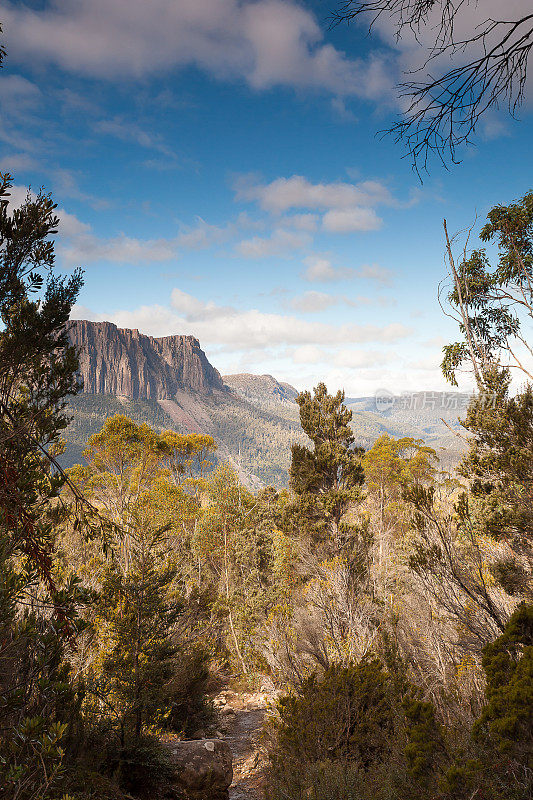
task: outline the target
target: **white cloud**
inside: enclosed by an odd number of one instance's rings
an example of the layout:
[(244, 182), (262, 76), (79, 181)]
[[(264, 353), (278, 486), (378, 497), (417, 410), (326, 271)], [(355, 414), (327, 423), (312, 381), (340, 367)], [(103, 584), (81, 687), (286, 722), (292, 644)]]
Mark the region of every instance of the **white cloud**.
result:
[[(96, 236), (89, 224), (60, 208), (57, 212), (60, 219), (59, 231), (58, 252), (68, 265), (78, 264), (82, 265), (98, 261), (133, 264), (168, 261), (178, 258), (181, 250), (205, 248), (224, 241), (244, 229), (253, 227), (247, 215), (239, 215), (236, 220), (221, 227), (209, 224), (199, 218), (197, 226), (183, 229), (173, 237), (153, 239), (145, 239), (129, 236), (122, 232), (106, 238)], [(302, 234), (287, 232), (287, 240), (279, 239), (270, 242), (270, 246), (288, 246), (293, 239), (292, 247), (301, 246), (303, 237), (306, 241), (307, 234)], [(18, 186), (11, 191), (18, 206), (25, 198), (27, 188)], [(93, 205), (97, 203), (97, 198), (92, 198)]]
[(374, 210), (370, 208), (354, 208), (331, 210), (326, 213), (323, 218), (323, 228), (327, 231), (333, 233), (344, 233), (370, 231), (377, 230), (382, 227), (383, 221), (379, 218)]
[(81, 237), (90, 236), (90, 225), (81, 221), (74, 215), (60, 209), (58, 212), (58, 216), (60, 220), (60, 224), (59, 229), (61, 236), (70, 239)]
[(238, 253), (247, 258), (261, 258), (271, 256), (279, 256), (284, 255), (292, 251), (307, 247), (311, 242), (311, 238), (309, 234), (304, 231), (293, 231), (281, 229), (275, 229), (270, 237), (253, 237), (249, 239), (241, 241), (236, 248)]
[(27, 133), (38, 121), (38, 112), (43, 105), (44, 99), (42, 92), (36, 85), (20, 75), (13, 74), (0, 77), (0, 140), (18, 152), (24, 151), (33, 152), (38, 150), (44, 137), (42, 127), (39, 137)]
[(255, 309), (246, 310), (217, 306), (213, 301), (205, 302), (176, 289), (172, 295), (173, 309), (158, 305), (140, 307), (132, 311), (121, 310), (108, 314), (96, 314), (80, 307), (74, 308), (73, 317), (112, 321), (121, 327), (136, 328), (150, 335), (161, 336), (179, 333), (195, 335), (202, 344), (237, 351), (274, 348), (284, 345), (315, 345), (325, 346), (358, 344), (371, 342), (394, 343), (411, 335), (411, 330), (400, 323), (392, 323), (382, 326), (367, 324), (344, 324), (336, 325), (306, 321), (290, 315), (262, 312)]
[(322, 311), (338, 303), (340, 299), (335, 296), (316, 291), (307, 291), (302, 295), (293, 299), (290, 305), (296, 310), (305, 313), (310, 313)]
[(330, 355), (329, 351), (327, 351), (315, 345), (303, 345), (303, 346), (296, 348), (289, 353), (289, 355), (294, 363), (299, 364), (316, 364), (322, 362), (327, 362)]
[(292, 308), (303, 313), (313, 313), (322, 311), (332, 306), (342, 304), (355, 308), (363, 306), (386, 305), (392, 305), (391, 301), (385, 298), (380, 297), (372, 298), (366, 296), (358, 295), (353, 299), (345, 295), (334, 295), (312, 290), (306, 292), (299, 296), (293, 298), (290, 304)]
[(358, 277), (372, 281), (383, 286), (391, 286), (394, 274), (391, 270), (390, 270), (376, 263), (371, 264), (366, 264), (357, 270), (357, 275)]
[(353, 369), (370, 368), (380, 366), (398, 360), (398, 355), (391, 352), (345, 348), (335, 349), (320, 347), (313, 345), (305, 345), (287, 351), (288, 357), (296, 364), (318, 364)]
[(372, 367), (379, 366), (399, 359), (394, 353), (388, 353), (376, 351), (341, 349), (334, 354), (333, 359), (335, 366), (357, 369), (364, 367)]
[(338, 268), (334, 267), (330, 259), (324, 256), (316, 255), (311, 255), (304, 259), (307, 268), (302, 275), (305, 279), (311, 282), (330, 282), (343, 280), (352, 278), (355, 274), (354, 268)]
[[(302, 277), (309, 282), (331, 282), (357, 278), (371, 281), (381, 286), (391, 286), (394, 275), (393, 271), (376, 263), (362, 265), (357, 269), (350, 267), (335, 267), (326, 255), (314, 254), (303, 259), (307, 269), (302, 273)], [(367, 298), (357, 297), (358, 304), (365, 304)], [(384, 303), (383, 298), (376, 301)]]
[(183, 315), (188, 322), (200, 320), (215, 319), (222, 317), (232, 316), (236, 313), (234, 309), (230, 307), (217, 306), (212, 300), (206, 303), (175, 287), (171, 294), (171, 306)]
[(55, 64), (67, 70), (111, 80), (142, 76), (193, 65), (220, 79), (244, 79), (256, 89), (284, 86), (325, 90), (341, 96), (379, 97), (390, 91), (391, 83), (385, 63), (380, 57), (351, 60), (330, 44), (326, 43), (315, 16), (308, 10), (290, 0), (257, 0), (250, 2), (235, 0), (94, 0), (87, 4), (76, 0), (59, 0), (42, 8), (34, 9), (5, 0), (0, 5), (2, 19), (10, 46), (10, 59), (26, 63), (38, 61)]
[(237, 199), (252, 200), (258, 201), (262, 208), (270, 212), (279, 213), (295, 208), (322, 209), (346, 209), (356, 207), (372, 207), (379, 204), (393, 204), (393, 199), (387, 187), (378, 181), (363, 181), (356, 184), (337, 182), (313, 184), (303, 176), (294, 175), (289, 178), (279, 178), (268, 184), (258, 184), (252, 177), (244, 176), (237, 180), (235, 184)]
[(36, 85), (27, 79), (20, 75), (12, 74), (13, 75), (2, 76), (0, 83), (0, 102), (2, 106), (13, 110), (14, 105), (19, 112), (24, 110), (33, 109), (41, 103), (42, 99), (42, 92)]
[(304, 213), (302, 214), (296, 214), (283, 218), (283, 224), (288, 227), (292, 227), (298, 230), (306, 231), (311, 233), (317, 231), (319, 218), (316, 214), (308, 213)]
[(130, 141), (135, 143), (144, 148), (153, 150), (160, 153), (172, 161), (176, 161), (176, 155), (172, 149), (164, 143), (161, 136), (147, 131), (135, 123), (125, 120), (120, 117), (115, 117), (112, 119), (105, 119), (97, 121), (94, 126), (95, 130), (98, 132), (110, 135), (122, 141)]
[(39, 166), (37, 161), (32, 157), (25, 153), (14, 153), (14, 154), (6, 156), (0, 159), (0, 172), (12, 174), (19, 172), (24, 172), (37, 169)]
[[(322, 228), (329, 233), (345, 233), (378, 230), (383, 224), (375, 209), (380, 205), (397, 206), (397, 202), (383, 183), (373, 180), (361, 181), (357, 183), (336, 182), (324, 183), (313, 183), (303, 176), (295, 175), (288, 178), (278, 178), (267, 184), (259, 183), (256, 177), (248, 175), (239, 177), (235, 182), (236, 199), (257, 202), (262, 209), (272, 214), (280, 215), (294, 209), (309, 209), (324, 212), (322, 218)], [(296, 214), (283, 220), (284, 225), (291, 219), (300, 221), (300, 227), (310, 219), (313, 230), (318, 221), (317, 216), (312, 214)]]
[(134, 264), (166, 261), (178, 257), (178, 243), (176, 238), (144, 240), (128, 236), (123, 233), (107, 238), (100, 238), (93, 233), (90, 225), (80, 220), (74, 215), (67, 212), (62, 209), (58, 209), (58, 215), (60, 219), (59, 232), (59, 240), (57, 250), (68, 265), (78, 264), (83, 265), (97, 261), (104, 261)]
[(122, 233), (117, 236), (106, 239), (101, 239), (89, 233), (79, 235), (72, 239), (70, 244), (61, 243), (58, 249), (67, 264), (78, 264), (83, 265), (91, 262), (100, 261), (119, 263), (135, 264), (166, 261), (177, 257), (177, 252), (175, 244), (172, 240), (161, 239), (155, 240), (140, 240), (134, 237), (129, 237)]
[(210, 246), (214, 244), (220, 244), (244, 230), (263, 229), (263, 223), (254, 221), (244, 212), (238, 215), (236, 219), (222, 226), (213, 225), (208, 223), (200, 217), (197, 218), (197, 224), (193, 226), (184, 227), (177, 237), (177, 242), (181, 247), (189, 249), (202, 249)]

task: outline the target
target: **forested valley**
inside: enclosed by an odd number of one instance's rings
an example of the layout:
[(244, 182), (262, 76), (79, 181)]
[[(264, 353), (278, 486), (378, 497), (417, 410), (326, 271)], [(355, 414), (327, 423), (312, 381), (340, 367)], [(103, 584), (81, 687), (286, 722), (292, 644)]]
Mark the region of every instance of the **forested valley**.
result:
[[(30, 196), (18, 210), (8, 209), (10, 176), (3, 175), (0, 196), (0, 606), (0, 796), (13, 800), (120, 800), (127, 798), (217, 797), (218, 788), (189, 790), (174, 778), (167, 742), (206, 739), (222, 725), (212, 699), (224, 686), (238, 693), (268, 687), (271, 696), (257, 744), (261, 770), (260, 792), (269, 800), (526, 800), (533, 796), (533, 604), (532, 589), (533, 391), (520, 352), (529, 350), (528, 331), (533, 305), (533, 196), (492, 210), (480, 237), (499, 246), (499, 261), (493, 266), (481, 247), (455, 262), (450, 244), (450, 306), (457, 315), (461, 340), (445, 348), (443, 370), (452, 383), (461, 367), (473, 369), (477, 389), (462, 423), (467, 452), (455, 473), (442, 471), (436, 452), (419, 440), (381, 436), (365, 451), (355, 446), (342, 391), (332, 396), (324, 384), (298, 395), (301, 424), (311, 443), (293, 445), (289, 490), (266, 488), (251, 494), (228, 464), (212, 465), (216, 442), (210, 436), (157, 431), (116, 414), (87, 443), (82, 464), (63, 472), (57, 461), (68, 416), (65, 403), (77, 390), (77, 355), (64, 330), (83, 279), (80, 271), (64, 278), (54, 273), (55, 204), (46, 193)], [(517, 392), (512, 389), (510, 368), (518, 365), (526, 382)]]

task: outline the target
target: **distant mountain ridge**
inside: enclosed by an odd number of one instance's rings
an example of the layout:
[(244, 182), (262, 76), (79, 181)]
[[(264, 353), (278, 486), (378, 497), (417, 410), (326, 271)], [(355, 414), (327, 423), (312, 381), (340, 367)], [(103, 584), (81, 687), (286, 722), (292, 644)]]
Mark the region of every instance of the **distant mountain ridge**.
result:
[(268, 405), (272, 403), (294, 403), (298, 392), (293, 386), (288, 383), (278, 381), (273, 376), (268, 374), (260, 375), (245, 373), (226, 375), (222, 376), (224, 382), (232, 391), (249, 400), (263, 404)]

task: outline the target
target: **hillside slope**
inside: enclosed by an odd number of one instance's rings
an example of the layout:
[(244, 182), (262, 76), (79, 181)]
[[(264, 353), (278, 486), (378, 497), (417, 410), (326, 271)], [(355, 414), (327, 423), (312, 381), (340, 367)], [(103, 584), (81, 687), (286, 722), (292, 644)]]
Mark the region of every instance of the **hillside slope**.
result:
[[(295, 401), (297, 390), (289, 384), (280, 382), (270, 375), (236, 374), (222, 377), (208, 360), (197, 339), (191, 336), (151, 337), (104, 322), (77, 321), (69, 323), (70, 338), (80, 351), (80, 374), (83, 381), (83, 391), (69, 402), (74, 418), (66, 433), (66, 450), (62, 460), (68, 466), (80, 461), (87, 439), (100, 429), (108, 417), (118, 413), (125, 414), (137, 422), (146, 422), (157, 430), (172, 429), (182, 433), (199, 432), (212, 435), (218, 446), (218, 458), (232, 462), (245, 483), (253, 488), (270, 484), (279, 487), (287, 486), (291, 444), (307, 440), (299, 425), (299, 408)], [(467, 397), (454, 392), (444, 395), (423, 392), (407, 397), (389, 397), (382, 401), (373, 397), (346, 398), (346, 404), (353, 412), (352, 425), (357, 443), (367, 448), (384, 432), (394, 437), (409, 436), (423, 439), (438, 451), (444, 466), (453, 467), (459, 459), (463, 443), (456, 433), (461, 429), (456, 419), (465, 409)]]

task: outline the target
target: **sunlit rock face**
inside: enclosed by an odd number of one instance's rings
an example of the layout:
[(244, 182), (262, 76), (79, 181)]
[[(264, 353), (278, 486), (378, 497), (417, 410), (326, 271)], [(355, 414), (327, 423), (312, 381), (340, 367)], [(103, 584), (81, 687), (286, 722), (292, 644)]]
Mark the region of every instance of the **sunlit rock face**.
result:
[(90, 394), (108, 394), (136, 399), (161, 400), (173, 398), (180, 389), (208, 395), (215, 390), (225, 390), (224, 384), (218, 371), (210, 364), (197, 339), (191, 336), (178, 335), (159, 338), (147, 336), (134, 329), (122, 329), (110, 322), (70, 321), (69, 326), (69, 337), (79, 351), (80, 375), (83, 381), (83, 392)]

